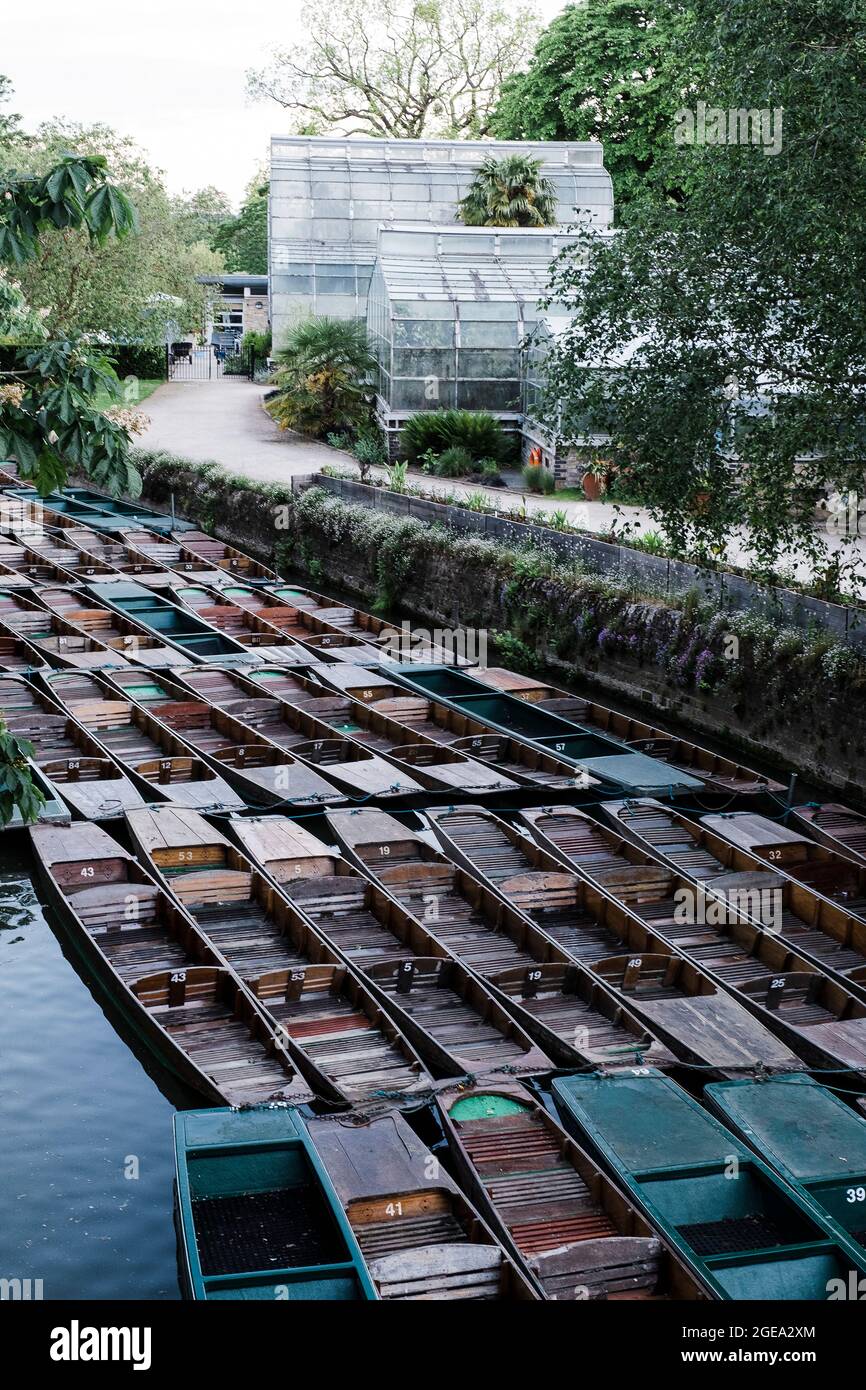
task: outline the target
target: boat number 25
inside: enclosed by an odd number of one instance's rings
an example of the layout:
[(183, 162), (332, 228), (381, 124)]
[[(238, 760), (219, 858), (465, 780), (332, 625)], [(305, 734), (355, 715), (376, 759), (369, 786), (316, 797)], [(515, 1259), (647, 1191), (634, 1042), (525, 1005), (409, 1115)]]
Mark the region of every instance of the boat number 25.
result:
[(866, 1187), (862, 1186), (854, 1188), (850, 1188), (846, 1190), (846, 1199), (848, 1203), (856, 1203), (866, 1201)]

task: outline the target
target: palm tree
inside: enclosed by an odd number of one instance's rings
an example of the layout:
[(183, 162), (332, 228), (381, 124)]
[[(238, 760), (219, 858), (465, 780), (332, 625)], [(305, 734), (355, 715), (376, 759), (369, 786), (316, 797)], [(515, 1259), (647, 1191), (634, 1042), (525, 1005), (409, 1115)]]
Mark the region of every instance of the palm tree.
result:
[(270, 380), (279, 391), (269, 404), (270, 412), (282, 427), (300, 430), (320, 436), (357, 427), (367, 421), (370, 405), (370, 378), (376, 363), (369, 349), (364, 325), (359, 321), (318, 316), (303, 320), (291, 329), (283, 346), (276, 354), (278, 364)]
[(489, 156), (481, 166), (466, 196), (459, 203), (463, 223), (472, 226), (509, 227), (541, 227), (554, 225), (556, 220), (557, 197), (552, 181), (540, 173), (541, 161), (521, 155), (511, 155), (498, 160)]

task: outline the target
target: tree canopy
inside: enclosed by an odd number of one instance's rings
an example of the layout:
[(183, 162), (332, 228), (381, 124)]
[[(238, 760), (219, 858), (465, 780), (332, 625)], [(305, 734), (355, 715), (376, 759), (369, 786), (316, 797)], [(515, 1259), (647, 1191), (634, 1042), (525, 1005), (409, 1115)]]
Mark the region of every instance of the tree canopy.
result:
[(686, 141), (670, 140), (651, 177), (661, 191), (684, 165), (689, 193), (680, 205), (660, 196), (639, 204), (633, 223), (614, 239), (587, 236), (557, 264), (552, 292), (575, 316), (551, 355), (546, 414), (572, 439), (607, 429), (615, 451), (679, 548), (703, 554), (722, 549), (733, 525), (747, 527), (760, 563), (770, 571), (783, 551), (795, 546), (819, 556), (823, 548), (811, 522), (826, 488), (862, 490), (866, 452), (863, 427), (866, 349), (866, 93), (862, 80), (866, 24), (845, 0), (693, 0), (695, 22), (681, 38), (680, 65), (703, 74), (692, 118), (677, 123)]
[(503, 80), (528, 59), (538, 27), (535, 11), (529, 6), (509, 10), (502, 0), (381, 0), (372, 8), (358, 0), (334, 0), (324, 10), (309, 4), (303, 13), (307, 34), (303, 44), (276, 50), (268, 66), (247, 75), (250, 94), (271, 99), (295, 114), (298, 134), (337, 133), (414, 139), (423, 137), (480, 138), (490, 133), (490, 118)]
[[(207, 292), (197, 279), (198, 275), (219, 273), (223, 260), (209, 245), (215, 214), (202, 212), (201, 193), (188, 202), (170, 199), (160, 177), (149, 166), (133, 142), (105, 126), (88, 127), (55, 121), (44, 125), (21, 147), (14, 143), (6, 158), (35, 179), (60, 166), (66, 151), (74, 150), (79, 159), (98, 158), (105, 179), (93, 195), (116, 208), (135, 205), (136, 217), (129, 236), (93, 236), (87, 225), (53, 216), (41, 230), (38, 253), (21, 261), (18, 277), (26, 300), (37, 310), (44, 310), (44, 327), (53, 339), (92, 333), (105, 343), (129, 341), (162, 344), (170, 320), (181, 332), (201, 328)], [(223, 199), (218, 216), (231, 211)]]
[(268, 184), (261, 175), (251, 185), (240, 211), (237, 215), (224, 219), (212, 234), (211, 245), (224, 259), (225, 269), (230, 272), (267, 275), (268, 271)]
[(541, 174), (542, 162), (518, 154), (499, 159), (491, 157), (485, 160), (475, 176), (467, 194), (460, 202), (460, 215), (465, 225), (499, 227), (543, 227), (555, 223), (557, 208), (557, 195), (552, 181)]
[[(627, 214), (630, 203), (646, 191), (647, 177), (660, 151), (668, 148), (674, 115), (688, 90), (699, 87), (701, 53), (691, 47), (687, 54), (682, 41), (692, 19), (689, 0), (586, 0), (566, 7), (541, 34), (527, 69), (508, 78), (490, 124), (493, 136), (505, 139), (558, 140), (598, 140), (603, 143), (605, 166), (613, 178), (615, 210), (620, 221)], [(667, 170), (673, 178), (670, 194), (678, 197), (681, 166)]]

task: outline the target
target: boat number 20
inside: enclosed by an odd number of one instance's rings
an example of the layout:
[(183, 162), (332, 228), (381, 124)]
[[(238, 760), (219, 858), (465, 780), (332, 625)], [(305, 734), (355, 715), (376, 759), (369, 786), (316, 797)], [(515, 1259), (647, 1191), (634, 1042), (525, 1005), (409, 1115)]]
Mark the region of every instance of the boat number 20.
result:
[(850, 1188), (846, 1190), (846, 1199), (848, 1203), (856, 1203), (866, 1201), (866, 1187), (862, 1186), (854, 1188)]

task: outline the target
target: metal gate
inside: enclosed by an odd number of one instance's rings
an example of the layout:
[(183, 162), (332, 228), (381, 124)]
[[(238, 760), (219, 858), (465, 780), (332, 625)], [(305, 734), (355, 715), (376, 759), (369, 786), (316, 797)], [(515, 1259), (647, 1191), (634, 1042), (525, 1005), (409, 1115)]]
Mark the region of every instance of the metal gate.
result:
[(186, 342), (176, 342), (166, 347), (166, 369), (167, 379), (172, 381), (231, 380), (253, 381), (256, 364), (255, 354), (248, 348), (230, 349), (211, 344), (200, 346)]

